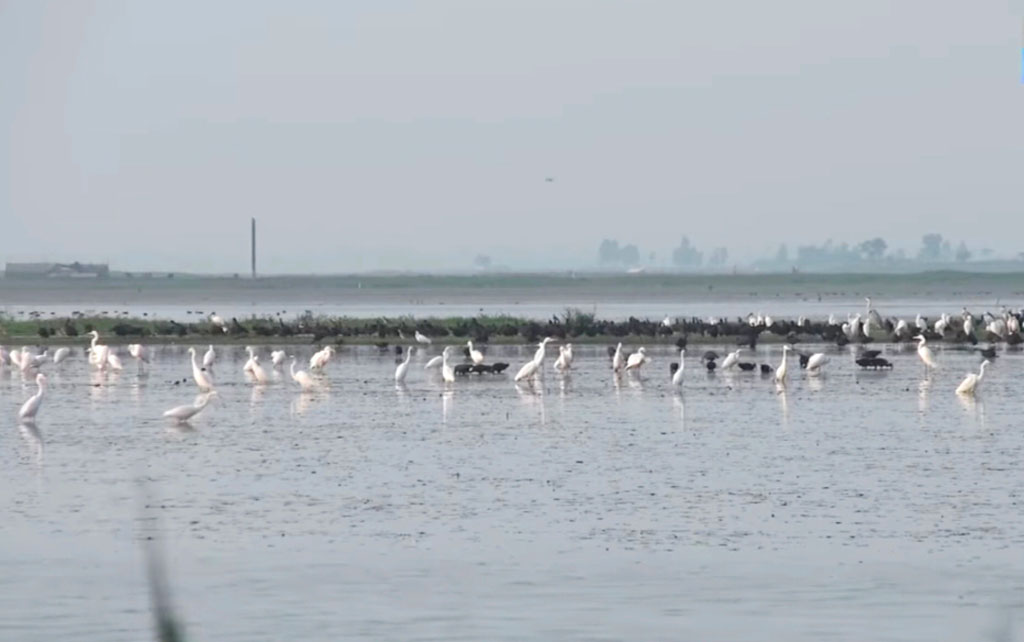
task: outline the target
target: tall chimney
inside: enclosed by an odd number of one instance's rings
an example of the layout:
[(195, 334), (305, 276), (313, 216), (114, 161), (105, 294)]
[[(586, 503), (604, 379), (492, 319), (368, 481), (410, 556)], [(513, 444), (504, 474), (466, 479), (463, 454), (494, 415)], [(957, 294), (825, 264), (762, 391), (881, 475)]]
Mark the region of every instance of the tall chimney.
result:
[(256, 221), (254, 217), (251, 220), (251, 268), (252, 278), (256, 279)]

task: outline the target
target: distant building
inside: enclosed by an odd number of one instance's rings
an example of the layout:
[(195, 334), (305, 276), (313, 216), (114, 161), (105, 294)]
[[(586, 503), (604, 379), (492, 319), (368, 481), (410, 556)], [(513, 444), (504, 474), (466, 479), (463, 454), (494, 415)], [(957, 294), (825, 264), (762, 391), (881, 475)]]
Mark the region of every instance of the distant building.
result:
[(109, 277), (109, 264), (85, 264), (77, 262), (68, 264), (54, 263), (13, 263), (7, 262), (5, 268), (5, 278), (41, 278), (56, 277), (105, 278)]

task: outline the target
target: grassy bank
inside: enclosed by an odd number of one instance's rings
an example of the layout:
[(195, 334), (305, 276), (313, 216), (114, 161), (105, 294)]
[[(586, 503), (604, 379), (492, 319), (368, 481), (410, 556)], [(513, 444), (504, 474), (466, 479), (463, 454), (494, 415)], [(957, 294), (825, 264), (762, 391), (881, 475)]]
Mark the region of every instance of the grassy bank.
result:
[[(626, 321), (606, 321), (576, 310), (567, 310), (564, 314), (542, 321), (506, 316), (494, 316), (435, 318), (363, 318), (302, 316), (291, 320), (275, 317), (229, 320), (221, 328), (209, 322), (185, 323), (167, 320), (118, 317), (31, 318), (17, 319), (0, 316), (0, 342), (13, 345), (24, 344), (56, 345), (84, 344), (91, 340), (87, 333), (96, 329), (107, 344), (147, 343), (324, 344), (353, 344), (414, 343), (417, 331), (438, 344), (457, 344), (472, 340), (479, 343), (518, 344), (535, 342), (546, 336), (579, 343), (639, 342), (673, 344), (685, 335), (690, 343), (718, 343), (740, 334), (726, 331), (710, 336), (693, 325), (701, 322), (680, 320), (671, 329), (658, 321), (646, 319), (630, 319)], [(783, 337), (765, 336), (769, 342)]]

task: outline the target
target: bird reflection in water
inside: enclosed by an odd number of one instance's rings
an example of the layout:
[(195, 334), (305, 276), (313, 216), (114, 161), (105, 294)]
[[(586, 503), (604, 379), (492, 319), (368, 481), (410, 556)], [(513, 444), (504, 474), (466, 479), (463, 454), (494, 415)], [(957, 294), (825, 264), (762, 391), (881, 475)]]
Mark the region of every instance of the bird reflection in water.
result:
[(929, 395), (932, 382), (930, 377), (927, 376), (920, 381), (918, 388), (918, 409), (920, 413), (926, 413), (929, 408)]
[(680, 426), (685, 428), (685, 403), (681, 391), (675, 390), (671, 396), (673, 408), (678, 411), (679, 415)]
[(452, 408), (454, 394), (454, 390), (448, 389), (441, 393), (442, 403), (442, 423), (447, 424)]
[(34, 421), (28, 419), (24, 419), (19, 422), (18, 427), (19, 432), (29, 451), (30, 456), (36, 465), (42, 465), (43, 447), (42, 435), (37, 425)]
[(776, 384), (776, 392), (780, 405), (782, 425), (783, 429), (788, 430), (789, 428), (789, 415), (788, 392), (786, 386), (783, 384)]

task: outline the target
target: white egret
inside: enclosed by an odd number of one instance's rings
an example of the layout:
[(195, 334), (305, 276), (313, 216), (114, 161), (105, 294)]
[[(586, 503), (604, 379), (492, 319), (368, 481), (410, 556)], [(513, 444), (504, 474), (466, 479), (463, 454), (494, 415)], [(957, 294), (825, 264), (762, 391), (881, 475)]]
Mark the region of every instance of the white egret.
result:
[(677, 387), (681, 387), (684, 379), (684, 372), (685, 364), (684, 360), (685, 356), (685, 348), (680, 350), (680, 354), (678, 367), (672, 376), (672, 384)]
[(984, 377), (986, 367), (990, 365), (990, 361), (986, 359), (981, 363), (979, 372), (978, 374), (968, 373), (965, 378), (956, 389), (956, 394), (967, 395), (973, 395)]
[(899, 319), (895, 327), (894, 332), (897, 338), (903, 338), (909, 336), (910, 332), (909, 326), (905, 319)]
[(474, 349), (473, 343), (470, 339), (467, 343), (470, 358), (473, 364), (476, 365), (482, 364), (484, 360), (484, 356), (481, 351)]
[(927, 324), (926, 320), (922, 317), (920, 313), (917, 313), (915, 320), (915, 325), (919, 331), (927, 330)]
[(448, 361), (448, 357), (450, 350), (450, 346), (446, 346), (442, 353), (442, 359), (441, 370), (442, 378), (445, 383), (453, 383), (455, 380), (454, 369)]
[(31, 363), (31, 367), (35, 368), (39, 368), (42, 364), (49, 360), (49, 354), (48, 349), (37, 355), (31, 355), (30, 358)]
[(215, 390), (198, 396), (193, 404), (179, 406), (168, 410), (163, 413), (163, 417), (173, 419), (179, 423), (183, 423), (195, 416), (203, 410), (217, 394)]
[(823, 353), (813, 353), (808, 359), (806, 369), (809, 374), (819, 374), (823, 366), (829, 362), (828, 357)]
[(926, 342), (926, 338), (922, 335), (918, 335), (913, 338), (919, 341), (917, 349), (917, 354), (926, 367), (926, 370), (930, 368), (938, 368), (938, 365), (930, 348), (927, 347)]
[(7, 357), (10, 364), (16, 368), (21, 369), (21, 361), (22, 351), (16, 348), (11, 350)]
[(969, 338), (974, 336), (975, 329), (973, 317), (970, 313), (965, 313), (963, 324), (963, 330), (965, 335)]
[(122, 363), (119, 357), (114, 351), (110, 350), (107, 355), (107, 362), (109, 367), (113, 370), (117, 371), (121, 371), (123, 367)]
[(670, 316), (666, 315), (666, 316), (662, 321), (662, 326), (667, 328), (671, 328), (673, 324), (673, 322)]
[(396, 384), (403, 384), (406, 377), (413, 352), (413, 347), (408, 347), (404, 361), (397, 366), (394, 377)]
[(559, 371), (563, 372), (571, 368), (573, 357), (572, 348), (572, 344), (570, 343), (563, 346), (559, 346), (559, 355), (554, 364), (554, 368)]
[(328, 345), (313, 355), (310, 359), (310, 370), (318, 371), (324, 369), (335, 353), (335, 350), (333, 346)]
[(418, 343), (426, 345), (430, 345), (433, 341), (431, 339), (417, 330), (415, 333), (415, 339)]
[(724, 370), (730, 369), (736, 366), (739, 360), (742, 349), (740, 348), (735, 351), (728, 354), (724, 360), (721, 367)]
[(783, 348), (782, 360), (775, 372), (775, 383), (785, 386), (787, 377), (788, 367), (788, 362), (787, 357), (790, 349), (789, 345), (784, 345)]
[(101, 370), (107, 368), (109, 350), (108, 346), (98, 343), (99, 337), (99, 333), (94, 330), (89, 333), (92, 337), (90, 348), (89, 363)]
[(531, 378), (538, 373), (541, 369), (546, 352), (545, 348), (547, 343), (552, 340), (549, 336), (539, 343), (533, 359), (524, 364), (515, 376), (514, 381), (517, 382)]
[(305, 371), (301, 370), (297, 371), (295, 369), (297, 358), (292, 356), (290, 367), (290, 373), (293, 380), (305, 391), (311, 390), (315, 385), (313, 378)]
[(257, 384), (264, 384), (270, 381), (270, 377), (264, 368), (259, 364), (259, 355), (254, 354), (252, 357), (252, 367), (251, 372)]
[(612, 365), (613, 371), (617, 372), (621, 371), (625, 364), (625, 361), (622, 352), (622, 343), (620, 342), (617, 346), (615, 352), (613, 356)]
[(639, 372), (639, 369), (651, 360), (646, 355), (645, 347), (640, 347), (635, 353), (631, 354), (627, 360), (626, 366), (626, 370), (635, 370)]
[(227, 333), (228, 331), (227, 325), (224, 319), (215, 313), (210, 313), (209, 320), (211, 324), (219, 328), (222, 332)]
[(70, 348), (66, 347), (59, 347), (55, 352), (53, 356), (53, 364), (58, 365), (68, 358), (70, 355)]
[(188, 353), (190, 354), (193, 377), (200, 390), (207, 393), (213, 389), (213, 382), (208, 373), (204, 371), (198, 362), (197, 357), (197, 352), (194, 347), (190, 347)]
[(538, 361), (542, 361), (546, 355), (546, 345), (555, 339), (549, 337), (545, 337), (539, 344), (534, 356), (534, 360)]
[(204, 368), (212, 368), (217, 356), (211, 343), (203, 357), (202, 364)]
[(245, 346), (245, 349), (248, 354), (248, 358), (243, 367), (243, 373), (252, 373), (253, 365), (253, 360), (255, 353), (255, 349), (251, 346)]
[(142, 344), (129, 344), (128, 347), (129, 354), (138, 361), (140, 362), (140, 368), (142, 363), (150, 363), (149, 351)]
[(425, 370), (431, 369), (435, 369), (441, 367), (443, 359), (441, 355), (438, 355), (428, 360), (424, 367)]
[(271, 351), (271, 357), (272, 365), (276, 368), (280, 366), (285, 360), (286, 356), (286, 352), (282, 350)]
[(36, 376), (36, 382), (38, 386), (37, 392), (27, 400), (23, 404), (20, 409), (18, 415), (19, 420), (33, 419), (36, 415), (41, 405), (46, 387), (47, 379), (45, 375), (41, 373)]

